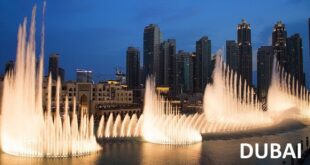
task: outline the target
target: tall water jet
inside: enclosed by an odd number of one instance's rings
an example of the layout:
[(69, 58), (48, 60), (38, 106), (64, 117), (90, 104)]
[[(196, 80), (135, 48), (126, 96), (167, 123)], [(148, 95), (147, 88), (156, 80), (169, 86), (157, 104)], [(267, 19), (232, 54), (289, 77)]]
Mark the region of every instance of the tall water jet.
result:
[(138, 129), (138, 119), (136, 114), (133, 114), (131, 118), (128, 113), (125, 116), (123, 120), (122, 120), (120, 115), (117, 115), (117, 116), (114, 122), (113, 121), (113, 114), (111, 113), (107, 122), (108, 123), (105, 123), (104, 118), (104, 116), (102, 116), (100, 122), (99, 121), (99, 126), (97, 132), (97, 137), (100, 138), (123, 138), (140, 136), (135, 134), (135, 130)]
[(100, 138), (104, 137), (104, 131), (105, 127), (104, 129), (105, 124), (104, 115), (102, 115), (100, 120), (99, 125), (97, 132), (97, 137)]
[(227, 132), (238, 131), (255, 128), (261, 127), (265, 127), (273, 124), (273, 121), (266, 112), (262, 112), (260, 104), (257, 99), (254, 95), (254, 90), (248, 85), (246, 81), (242, 81), (242, 78), (234, 71), (227, 66), (222, 60), (221, 56), (221, 52), (217, 52), (216, 59), (215, 67), (213, 73), (213, 83), (207, 85), (204, 95), (203, 103), (203, 107), (207, 122), (204, 127), (200, 126), (198, 127), (204, 129), (200, 131), (207, 132)]
[[(76, 111), (76, 104), (73, 105), (72, 121), (70, 121), (68, 110), (68, 99), (65, 100), (65, 106), (64, 115), (60, 116), (60, 95), (61, 84), (59, 78), (56, 87), (56, 111), (53, 115), (51, 111), (51, 77), (49, 77), (48, 84), (48, 99), (46, 107), (46, 112), (43, 111), (42, 94), (43, 63), (44, 47), (44, 24), (43, 22), (42, 34), (41, 53), (39, 61), (39, 68), (36, 69), (35, 23), (36, 13), (36, 5), (32, 12), (32, 17), (30, 27), (30, 33), (27, 40), (27, 20), (25, 19), (22, 25), (19, 26), (17, 51), (15, 68), (4, 77), (4, 84), (2, 105), (1, 128), (1, 146), (3, 151), (9, 154), (20, 156), (43, 157), (62, 157), (84, 155), (101, 149), (96, 140), (93, 130), (93, 117), (81, 116), (80, 130), (78, 127), (78, 123)], [(44, 6), (43, 13), (45, 10), (45, 1)]]
[(129, 123), (127, 133), (127, 137), (130, 137), (135, 136), (134, 132), (136, 128), (138, 120), (136, 114), (134, 114), (131, 118)]
[(122, 123), (121, 118), (122, 117), (118, 114), (114, 123), (113, 129), (113, 133), (112, 136), (115, 137), (119, 137), (121, 129)]
[(104, 129), (105, 133), (105, 137), (108, 138), (112, 137), (113, 125), (113, 115), (112, 112), (109, 116), (106, 126), (105, 131)]
[(126, 137), (127, 136), (128, 128), (130, 120), (130, 118), (128, 114), (126, 114), (124, 120), (122, 122), (120, 136), (122, 137)]
[(272, 111), (276, 118), (310, 118), (310, 108), (309, 91), (303, 86), (295, 78), (285, 71), (283, 67), (278, 63), (275, 56), (273, 64), (272, 77), (271, 84), (268, 91), (268, 111)]
[(166, 144), (189, 144), (199, 142), (202, 140), (201, 134), (188, 123), (184, 123), (178, 122), (181, 116), (176, 108), (173, 108), (171, 104), (159, 95), (156, 93), (154, 80), (152, 78), (148, 78), (146, 82), (146, 86), (145, 93), (143, 118), (142, 129), (142, 135), (145, 140), (153, 143)]

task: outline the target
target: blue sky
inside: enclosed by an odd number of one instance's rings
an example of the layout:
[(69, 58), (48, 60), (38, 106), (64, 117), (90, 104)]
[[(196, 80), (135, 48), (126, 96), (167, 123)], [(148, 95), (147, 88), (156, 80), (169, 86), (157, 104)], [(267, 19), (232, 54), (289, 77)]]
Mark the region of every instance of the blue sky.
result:
[[(212, 41), (212, 53), (225, 46), (225, 39), (236, 39), (236, 27), (243, 17), (252, 26), (252, 42), (254, 55), (259, 46), (270, 44), (271, 40), (272, 27), (278, 20), (282, 20), (286, 25), (289, 36), (297, 32), (302, 35), (303, 41), (305, 70), (309, 77), (310, 66), (308, 41), (307, 20), (310, 16), (310, 0), (279, 0), (275, 1), (265, 0), (219, 0), (215, 1), (207, 0), (177, 0), (173, 1), (161, 0), (154, 1), (136, 0), (125, 1), (115, 0), (51, 0), (47, 2), (46, 25), (46, 57), (51, 53), (56, 52), (60, 54), (60, 64), (66, 71), (66, 79), (75, 79), (75, 68), (93, 69), (95, 80), (109, 78), (113, 75), (115, 66), (125, 67), (125, 54), (128, 46), (134, 46), (139, 47), (142, 55), (143, 41), (143, 28), (150, 23), (155, 23), (159, 25), (164, 39), (173, 38), (177, 39), (177, 50), (195, 51), (195, 41), (206, 34)], [(0, 65), (3, 69), (6, 62), (11, 59), (15, 59), (18, 24), (23, 21), (24, 16), (30, 17), (33, 4), (37, 3), (39, 16), (41, 11), (42, 1), (32, 0), (0, 0)], [(40, 15), (36, 26), (40, 28)], [(47, 58), (45, 58), (45, 69), (47, 65)], [(256, 55), (252, 61), (256, 62)]]

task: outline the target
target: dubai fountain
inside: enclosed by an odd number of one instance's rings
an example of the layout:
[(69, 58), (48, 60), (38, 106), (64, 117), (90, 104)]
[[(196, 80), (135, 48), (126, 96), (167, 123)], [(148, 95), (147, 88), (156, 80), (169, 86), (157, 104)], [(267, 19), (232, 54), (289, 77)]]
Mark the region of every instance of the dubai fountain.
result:
[[(223, 62), (219, 52), (216, 56), (216, 61), (213, 73), (213, 82), (206, 87), (203, 100), (203, 114), (185, 115), (180, 113), (178, 108), (174, 106), (156, 92), (154, 78), (150, 76), (146, 83), (143, 113), (139, 118), (135, 113), (131, 116), (127, 115), (123, 118), (119, 115), (115, 116), (111, 114), (106, 120), (103, 115), (95, 132), (94, 127), (94, 117), (82, 114), (78, 116), (75, 99), (72, 107), (70, 116), (67, 96), (64, 102), (64, 109), (62, 115), (60, 107), (61, 83), (58, 78), (56, 85), (55, 112), (52, 112), (52, 83), (50, 75), (47, 84), (48, 96), (47, 104), (43, 107), (42, 94), (44, 47), (44, 22), (42, 26), (41, 43), (41, 49), (38, 68), (36, 65), (35, 25), (36, 7), (33, 7), (29, 36), (27, 36), (27, 20), (25, 19), (18, 31), (18, 42), (15, 68), (5, 76), (2, 105), (1, 124), (1, 148), (6, 153), (19, 156), (42, 157), (64, 157), (85, 155), (102, 149), (96, 139), (107, 139), (141, 137), (146, 141), (159, 144), (183, 145), (196, 143), (202, 141), (202, 134), (242, 132), (243, 131), (272, 127), (287, 118), (306, 120), (310, 119), (309, 91), (288, 74), (275, 62), (273, 66), (272, 82), (268, 94), (268, 111), (263, 111), (254, 91), (239, 75)], [(83, 106), (80, 112), (85, 111)], [(46, 9), (44, 4), (43, 14)]]
[(145, 101), (144, 106), (142, 130), (142, 135), (145, 140), (150, 142), (164, 144), (189, 144), (199, 142), (202, 140), (200, 133), (195, 129), (192, 126), (186, 119), (185, 115), (181, 115), (177, 109), (173, 107), (170, 103), (160, 96), (156, 94), (155, 87), (155, 82), (148, 79), (146, 83)]
[(134, 115), (130, 118), (128, 114), (125, 116), (123, 122), (120, 117), (122, 116), (118, 115), (114, 122), (112, 113), (109, 117), (105, 128), (104, 116), (101, 118), (97, 135), (100, 138), (112, 138), (137, 137), (142, 136), (144, 140), (154, 143), (163, 144), (190, 144), (200, 142), (202, 139), (201, 135), (199, 131), (193, 127), (193, 121), (185, 115), (181, 115), (176, 107), (173, 107), (170, 102), (164, 99), (163, 97), (156, 93), (155, 88), (154, 78), (148, 78), (146, 83), (145, 98), (143, 116), (142, 114), (138, 120), (136, 115)]
[(299, 81), (289, 74), (274, 60), (272, 81), (269, 89), (268, 98), (268, 109), (274, 113), (278, 117), (282, 118), (292, 117), (302, 119), (302, 120), (310, 118), (310, 103), (309, 92)]
[(276, 126), (287, 119), (302, 120), (306, 120), (310, 118), (309, 92), (288, 74), (274, 61), (271, 83), (268, 96), (268, 111), (262, 110), (262, 103), (258, 101), (256, 94), (251, 86), (238, 75), (238, 73), (231, 69), (223, 61), (221, 57), (221, 50), (216, 55), (216, 61), (213, 73), (213, 82), (207, 85), (204, 95), (203, 102), (203, 113), (191, 115), (181, 115), (175, 106), (174, 108), (169, 101), (164, 99), (156, 93), (154, 80), (150, 77), (146, 82), (144, 110), (143, 114), (139, 119), (135, 114), (131, 117), (127, 114), (123, 120), (119, 114), (114, 121), (112, 113), (109, 117), (107, 123), (102, 115), (97, 133), (98, 137), (107, 139), (114, 138), (143, 137), (146, 141), (163, 144), (189, 144), (201, 141), (201, 136), (198, 134), (226, 134), (257, 130), (267, 129)]
[(242, 80), (241, 76), (238, 76), (238, 73), (229, 68), (222, 60), (220, 51), (216, 56), (216, 60), (215, 67), (213, 73), (213, 83), (208, 85), (205, 90), (203, 104), (204, 114), (208, 123), (206, 127), (201, 131), (206, 133), (213, 132), (232, 132), (271, 126), (276, 123), (271, 117), (269, 112), (264, 112), (261, 107), (261, 104), (258, 100), (253, 89), (247, 83), (245, 80)]
[[(41, 51), (38, 68), (36, 69), (35, 21), (36, 17), (36, 5), (33, 9), (30, 27), (30, 33), (27, 37), (27, 19), (25, 18), (23, 24), (19, 26), (18, 35), (18, 42), (15, 69), (5, 76), (4, 81), (1, 122), (1, 147), (4, 152), (12, 155), (36, 157), (63, 157), (84, 155), (101, 149), (100, 145), (96, 143), (96, 138), (93, 132), (94, 118), (82, 115), (78, 125), (78, 117), (74, 103), (73, 110), (71, 117), (69, 114), (68, 101), (66, 98), (65, 104), (64, 113), (61, 117), (60, 110), (60, 93), (61, 83), (58, 78), (56, 89), (56, 112), (52, 114), (51, 107), (51, 77), (49, 77), (48, 84), (48, 99), (45, 112), (43, 111), (42, 94), (43, 65), (44, 45), (44, 22), (42, 26)], [(45, 9), (44, 4), (43, 14)]]

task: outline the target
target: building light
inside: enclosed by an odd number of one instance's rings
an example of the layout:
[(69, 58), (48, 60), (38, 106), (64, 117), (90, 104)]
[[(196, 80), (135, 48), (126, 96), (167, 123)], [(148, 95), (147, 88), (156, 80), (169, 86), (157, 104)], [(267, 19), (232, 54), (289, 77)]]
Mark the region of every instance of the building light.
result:
[(118, 85), (120, 83), (117, 81), (113, 80), (109, 80), (106, 82), (110, 85)]
[(168, 93), (170, 89), (169, 87), (156, 87), (156, 90), (160, 93)]

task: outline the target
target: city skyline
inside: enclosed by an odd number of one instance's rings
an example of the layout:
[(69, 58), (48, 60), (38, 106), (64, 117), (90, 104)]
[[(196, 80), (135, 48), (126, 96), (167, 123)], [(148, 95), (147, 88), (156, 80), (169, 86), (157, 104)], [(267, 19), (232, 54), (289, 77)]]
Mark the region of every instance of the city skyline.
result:
[[(197, 0), (193, 1), (179, 0), (174, 2), (159, 0), (154, 2), (135, 0), (123, 2), (115, 0), (89, 1), (53, 0), (49, 6), (46, 1), (32, 0), (33, 5), (31, 15), (24, 14), (29, 6), (25, 1), (13, 0), (5, 4), (0, 0), (0, 65), (4, 63), (3, 75), (0, 71), (0, 164), (28, 164), (32, 165), (49, 164), (195, 164), (310, 164), (310, 80), (310, 3), (305, 0), (253, 1), (255, 0), (223, 1)], [(28, 19), (21, 19), (14, 43), (11, 41), (14, 21), (21, 14), (27, 15)], [(277, 19), (280, 15), (286, 19)], [(296, 25), (296, 20), (303, 22)], [(13, 58), (9, 54), (16, 54)]]
[[(59, 8), (60, 1), (48, 2), (46, 21), (46, 57), (55, 52), (60, 54), (60, 64), (66, 71), (66, 79), (75, 79), (75, 69), (80, 68), (90, 69), (94, 71), (94, 79), (96, 79), (95, 75), (106, 74), (113, 74), (115, 66), (121, 66), (125, 72), (126, 54), (126, 50), (128, 46), (138, 47), (140, 51), (143, 51), (143, 28), (152, 22), (159, 25), (163, 36), (163, 40), (171, 38), (176, 39), (177, 45), (177, 50), (184, 50), (190, 52), (195, 51), (195, 42), (204, 35), (208, 36), (212, 42), (212, 53), (216, 52), (219, 48), (224, 48), (226, 40), (237, 40), (236, 31), (237, 24), (244, 18), (251, 25), (253, 50), (253, 59), (254, 71), (256, 71), (256, 52), (258, 47), (267, 45), (271, 45), (272, 26), (279, 20), (286, 24), (288, 35), (296, 33), (300, 33), (303, 40), (303, 49), (305, 68), (306, 73), (309, 69), (307, 63), (309, 63), (307, 22), (310, 12), (306, 10), (309, 2), (300, 0), (295, 3), (292, 1), (281, 1), (277, 4), (280, 9), (273, 3), (266, 7), (266, 12), (261, 17), (254, 13), (260, 9), (264, 8), (264, 2), (249, 2), (230, 4), (233, 2), (228, 2), (220, 8), (232, 12), (229, 6), (236, 9), (238, 5), (243, 5), (245, 14), (237, 10), (232, 19), (228, 19), (227, 14), (224, 23), (216, 23), (217, 20), (225, 17), (225, 13), (218, 12), (217, 16), (210, 14), (213, 3), (199, 2), (172, 4), (167, 2), (159, 2), (160, 6), (167, 3), (167, 7), (161, 9), (154, 4), (142, 2), (133, 2), (126, 7), (121, 7), (122, 11), (121, 14), (97, 11), (108, 6), (114, 6), (117, 4), (108, 2), (103, 4), (95, 10), (102, 18), (95, 17), (93, 12), (89, 12), (88, 7), (94, 8), (94, 4), (89, 4), (83, 7), (83, 2), (69, 6)], [(17, 25), (23, 18), (24, 12), (29, 14), (28, 9), (22, 11), (21, 8), (27, 8), (27, 3), (25, 7), (9, 3), (1, 6), (5, 6), (9, 9), (0, 10), (3, 12), (1, 21), (3, 25), (0, 29), (2, 36), (0, 40), (1, 67), (8, 61), (14, 59), (16, 48), (16, 37)], [(155, 13), (140, 21), (136, 20), (122, 27), (118, 25), (132, 19), (121, 17), (129, 13), (129, 16), (152, 8), (160, 11), (157, 16)], [(68, 31), (69, 40), (55, 40)], [(122, 18), (120, 21), (112, 21), (106, 18), (109, 14), (113, 14), (113, 17)], [(115, 27), (116, 32), (112, 33), (107, 29)], [(86, 31), (99, 26), (98, 31)], [(136, 3), (139, 10), (135, 11), (129, 10), (135, 8)], [(110, 44), (120, 46), (118, 47), (108, 48)], [(12, 18), (10, 22), (6, 21), (5, 16)], [(204, 6), (205, 10), (196, 11), (195, 8), (200, 9)], [(193, 14), (180, 15), (185, 11)], [(45, 60), (45, 71), (46, 73), (48, 64)], [(273, 14), (275, 17), (269, 18), (267, 14)], [(86, 20), (90, 18), (99, 18), (96, 20)], [(63, 18), (59, 18), (60, 14), (65, 14)], [(58, 25), (58, 20), (63, 25)], [(76, 16), (82, 16), (79, 20)], [(291, 10), (295, 12), (284, 12)], [(99, 35), (92, 35), (96, 32)], [(64, 23), (64, 21), (69, 21), (69, 23)], [(76, 50), (76, 46), (81, 49)], [(144, 61), (141, 56), (140, 61)], [(109, 61), (103, 59), (105, 58), (109, 59)], [(168, 18), (172, 19), (167, 22)], [(109, 32), (110, 34), (102, 35)], [(40, 23), (40, 15), (38, 20)]]

